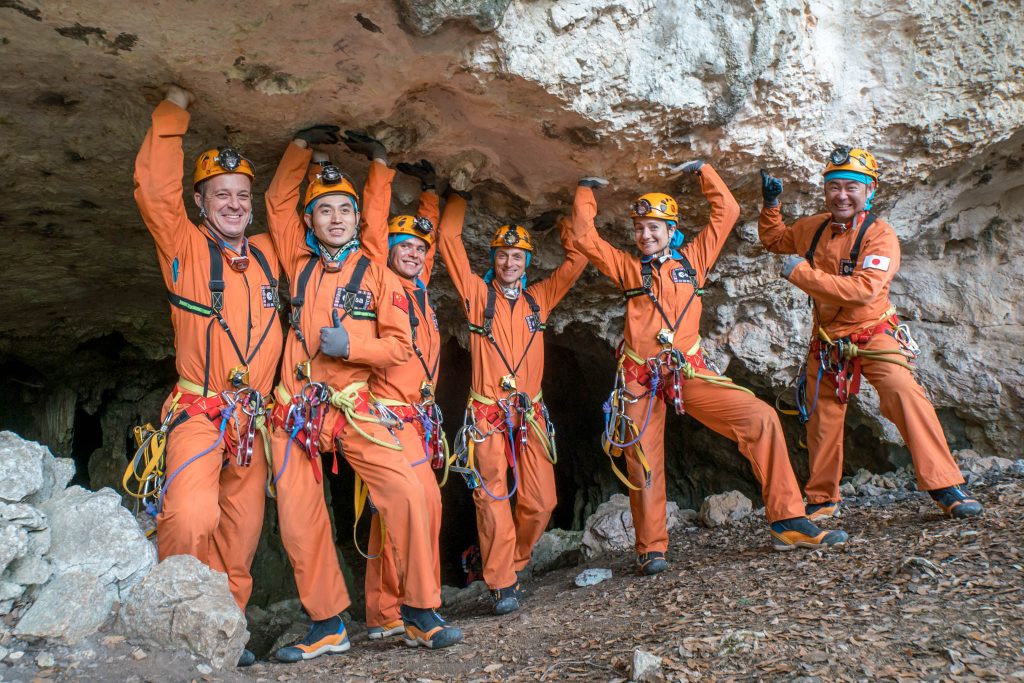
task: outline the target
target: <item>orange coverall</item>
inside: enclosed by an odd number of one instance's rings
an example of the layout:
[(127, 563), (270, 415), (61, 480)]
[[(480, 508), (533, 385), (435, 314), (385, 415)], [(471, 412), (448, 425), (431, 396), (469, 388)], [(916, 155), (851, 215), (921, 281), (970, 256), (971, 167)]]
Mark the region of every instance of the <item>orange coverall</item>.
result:
[[(403, 364), (412, 354), (406, 295), (394, 273), (371, 262), (360, 285), (360, 298), (377, 319), (345, 317), (340, 299), (363, 252), (360, 248), (349, 254), (339, 272), (328, 272), (318, 258), (307, 286), (298, 324), (306, 340), (306, 349), (293, 328), (286, 339), (277, 399), (285, 404), (307, 384), (297, 378), (296, 365), (311, 360), (311, 379), (355, 396), (355, 423), (336, 407), (329, 407), (318, 439), (321, 452), (343, 456), (368, 487), (371, 497), (387, 526), (404, 587), (405, 604), (425, 609), (440, 606), (440, 595), (434, 577), (423, 489), (403, 454), (367, 440), (358, 429), (383, 443), (396, 442), (384, 425), (357, 419), (369, 415), (367, 383), (377, 368)], [(283, 543), (291, 561), (301, 602), (313, 620), (322, 620), (337, 614), (351, 604), (337, 559), (319, 475), (320, 461), (311, 459), (283, 428), (276, 428), (273, 439), (273, 468), (277, 481), (277, 499)], [(297, 213), (299, 190), (311, 158), (311, 151), (289, 144), (265, 198), (273, 242), (294, 289), (313, 252), (306, 242), (306, 228)], [(319, 354), (319, 328), (332, 325), (332, 312), (338, 310), (350, 338), (350, 354), (346, 360)], [(367, 206), (363, 218), (368, 222), (387, 220), (386, 208)], [(375, 163), (366, 184), (377, 188), (385, 181)]]
[[(369, 389), (374, 398), (383, 400), (406, 422), (396, 434), (403, 445), (402, 454), (413, 469), (423, 489), (433, 561), (433, 577), (440, 592), (439, 536), (441, 523), (441, 492), (426, 450), (424, 427), (415, 416), (413, 404), (422, 402), (421, 388), (426, 380), (435, 385), (438, 377), (441, 342), (438, 325), (426, 291), (436, 253), (433, 244), (425, 255), (423, 271), (419, 277), (424, 286), (421, 290), (415, 281), (399, 277), (417, 321), (415, 344), (423, 358), (415, 355), (403, 364), (382, 368), (370, 376)], [(371, 529), (365, 584), (366, 623), (368, 627), (384, 626), (400, 619), (400, 607), (403, 595), (392, 543), (382, 543), (381, 525), (373, 523)], [(388, 235), (386, 221), (373, 220), (365, 222), (360, 238), (364, 252), (382, 267), (388, 267)], [(378, 160), (372, 164), (386, 182), (369, 184), (364, 192), (364, 203), (369, 211), (378, 209), (386, 215), (391, 200), (391, 184), (395, 173)], [(421, 192), (418, 215), (429, 219), (436, 232), (440, 213), (438, 195), (433, 190)]]
[[(742, 454), (748, 459), (761, 486), (769, 522), (804, 517), (804, 508), (779, 421), (770, 405), (744, 392), (695, 379), (682, 381), (681, 394), (685, 411), (701, 423), (737, 443)], [(662, 396), (650, 410), (650, 419), (640, 441), (651, 470), (650, 487), (644, 487), (644, 471), (632, 447), (626, 450), (629, 479), (641, 488), (629, 493), (635, 529), (637, 553), (665, 552), (668, 544), (664, 455), (665, 404)], [(680, 250), (696, 271), (697, 283), (704, 283), (738, 217), (739, 207), (725, 184), (710, 164), (703, 164), (698, 174), (702, 191), (711, 205), (710, 222)], [(591, 188), (577, 187), (573, 215), (577, 245), (600, 271), (627, 290), (641, 287), (641, 258), (614, 248), (600, 237), (593, 223), (598, 209)], [(689, 306), (676, 331), (672, 346), (696, 361), (695, 367), (702, 365), (699, 330), (702, 305), (690, 277), (673, 276), (680, 265), (674, 260), (653, 268), (652, 290), (673, 323), (689, 302)], [(624, 334), (627, 353), (644, 360), (657, 356), (662, 350), (656, 335), (666, 324), (647, 295), (631, 297), (627, 302)], [(628, 405), (627, 414), (640, 427), (647, 416), (649, 398)], [(647, 386), (631, 378), (626, 389), (636, 395), (645, 395)], [(701, 374), (715, 374), (705, 369)]]
[[(473, 490), (485, 582), (493, 590), (515, 585), (516, 573), (528, 565), (533, 546), (545, 530), (557, 501), (553, 467), (535, 433), (529, 431), (526, 451), (519, 450), (517, 465), (519, 480), (514, 518), (509, 500), (494, 500), (480, 488)], [(521, 362), (515, 375), (517, 390), (534, 399), (534, 408), (540, 399), (544, 362), (543, 332), (538, 329), (531, 344), (531, 310), (522, 294), (515, 302), (509, 300), (498, 290), (492, 334), (513, 370)], [(447, 200), (438, 237), (440, 250), (450, 276), (465, 305), (469, 321), (476, 325), (482, 324), (489, 288), (498, 288), (496, 281), (489, 285), (473, 273), (462, 240), (466, 204), (463, 198), (452, 194)], [(565, 260), (550, 276), (525, 288), (540, 306), (539, 321), (545, 321), (586, 267), (586, 260), (572, 244), (571, 226), (564, 221), (560, 227)], [(501, 378), (509, 373), (494, 346), (482, 335), (470, 334), (470, 347), (472, 367), (471, 395), (490, 401), (505, 398), (509, 392), (501, 387)], [(496, 496), (501, 497), (509, 493), (507, 481), (509, 466), (506, 455), (507, 434), (495, 431), (475, 448), (476, 465), (487, 487)], [(472, 403), (475, 423), (484, 435), (497, 426), (487, 420), (488, 406), (474, 399)], [(547, 427), (538, 409), (535, 420), (540, 430)]]
[[(789, 280), (811, 297), (814, 303), (814, 338), (820, 325), (833, 341), (870, 330), (894, 316), (888, 290), (900, 264), (900, 248), (896, 234), (888, 223), (878, 218), (866, 231), (858, 260), (849, 276), (839, 275), (841, 262), (849, 259), (859, 229), (826, 228), (813, 256), (814, 266), (801, 262), (790, 275)], [(879, 393), (881, 413), (896, 425), (910, 451), (920, 490), (933, 490), (965, 482), (951, 455), (933, 406), (908, 369), (885, 361), (862, 358), (862, 373)], [(838, 400), (834, 378), (825, 372), (818, 387), (818, 358), (811, 352), (807, 358), (806, 395), (809, 403), (817, 402), (807, 424), (810, 476), (805, 491), (809, 504), (840, 500), (839, 490), (843, 467), (843, 431), (847, 405)], [(801, 218), (787, 228), (778, 206), (762, 208), (759, 221), (759, 239), (773, 253), (806, 255), (817, 229), (831, 216), (827, 213)], [(865, 349), (899, 349), (898, 343), (888, 330), (859, 345)]]
[[(184, 467), (170, 483), (157, 521), (159, 558), (186, 553), (228, 576), (229, 586), (238, 605), (244, 609), (252, 591), (251, 564), (257, 547), (264, 515), (267, 464), (263, 439), (256, 435), (249, 467), (236, 466), (231, 450), (237, 446), (238, 432), (247, 430), (249, 418), (237, 407), (224, 439), (217, 447)], [(238, 273), (223, 263), (223, 318), (245, 357), (240, 360), (226, 332), (214, 317), (205, 317), (172, 305), (171, 310), (177, 370), (181, 379), (164, 406), (165, 414), (172, 404), (172, 397), (181, 393), (175, 412), (201, 397), (208, 373), (207, 397), (215, 397), (229, 389), (229, 371), (248, 359), (249, 385), (268, 398), (282, 347), (282, 331), (278, 316), (276, 284), (269, 281), (251, 253), (248, 269)], [(190, 222), (182, 197), (183, 140), (190, 118), (187, 111), (166, 100), (153, 111), (151, 124), (135, 162), (134, 195), (145, 223), (156, 243), (158, 260), (165, 285), (171, 293), (205, 305), (210, 305), (210, 241), (205, 228)], [(185, 463), (217, 443), (221, 418), (216, 414), (211, 418), (199, 414), (176, 426), (168, 437), (165, 470), (169, 476)], [(262, 251), (275, 278), (279, 271), (278, 261), (266, 234), (251, 237), (247, 248)]]

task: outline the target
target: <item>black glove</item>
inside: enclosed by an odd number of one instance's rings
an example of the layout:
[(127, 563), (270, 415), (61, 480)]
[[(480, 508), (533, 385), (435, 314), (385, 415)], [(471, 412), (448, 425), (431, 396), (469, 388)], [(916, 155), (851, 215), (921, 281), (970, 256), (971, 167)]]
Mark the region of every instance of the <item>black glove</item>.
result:
[(411, 163), (401, 162), (396, 165), (396, 169), (400, 172), (420, 179), (422, 190), (434, 189), (436, 185), (436, 172), (433, 166), (428, 160), (423, 159), (416, 163)]
[(608, 186), (609, 181), (603, 178), (594, 176), (580, 178), (578, 182), (579, 186), (595, 189), (599, 189)]
[(336, 144), (339, 140), (339, 135), (340, 127), (335, 125), (322, 124), (319, 124), (299, 130), (295, 133), (294, 138), (303, 140), (310, 145), (327, 144)]
[(350, 340), (347, 330), (343, 327), (338, 315), (337, 309), (332, 309), (333, 327), (322, 327), (320, 331), (320, 349), (325, 355), (338, 358), (347, 358), (350, 350)]
[(762, 192), (765, 207), (773, 207), (779, 204), (779, 197), (783, 190), (783, 184), (781, 180), (770, 175), (763, 169), (760, 172), (762, 184)]
[(370, 160), (387, 158), (387, 152), (382, 142), (360, 131), (346, 130), (342, 142), (352, 151), (363, 155)]
[(454, 194), (459, 196), (468, 202), (470, 201), (472, 196), (470, 191), (458, 190), (449, 185), (445, 193), (446, 200), (450, 195)]

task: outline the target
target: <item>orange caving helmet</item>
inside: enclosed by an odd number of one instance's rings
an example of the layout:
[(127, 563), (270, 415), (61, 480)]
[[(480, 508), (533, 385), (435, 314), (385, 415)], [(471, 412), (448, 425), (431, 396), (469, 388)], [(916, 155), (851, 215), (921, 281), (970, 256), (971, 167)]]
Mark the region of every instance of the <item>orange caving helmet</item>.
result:
[(236, 149), (228, 147), (209, 149), (200, 154), (195, 163), (193, 182), (194, 190), (197, 190), (200, 183), (214, 176), (230, 173), (240, 173), (248, 176), (251, 181), (255, 179), (254, 169), (250, 161), (242, 156)]
[(519, 248), (529, 252), (533, 252), (532, 238), (530, 234), (525, 228), (519, 225), (513, 224), (511, 225), (503, 225), (497, 230), (491, 243), (491, 248), (499, 248), (503, 247), (514, 248)]
[(304, 208), (307, 213), (311, 211), (314, 202), (324, 196), (334, 194), (343, 194), (349, 196), (352, 200), (354, 206), (358, 212), (358, 196), (354, 187), (347, 177), (336, 167), (330, 164), (324, 164), (320, 170), (309, 182), (307, 186), (304, 201)]
[(429, 219), (421, 216), (403, 215), (399, 215), (391, 218), (388, 224), (388, 233), (389, 237), (397, 235), (407, 235), (421, 239), (430, 247), (433, 243), (435, 234), (434, 227)]
[(879, 178), (879, 166), (874, 156), (864, 149), (839, 145), (831, 152), (823, 174), (827, 179), (830, 174), (844, 171), (869, 176), (872, 180), (877, 182)]
[(677, 222), (679, 218), (679, 209), (677, 201), (668, 194), (653, 192), (640, 196), (631, 206), (630, 218), (653, 218)]

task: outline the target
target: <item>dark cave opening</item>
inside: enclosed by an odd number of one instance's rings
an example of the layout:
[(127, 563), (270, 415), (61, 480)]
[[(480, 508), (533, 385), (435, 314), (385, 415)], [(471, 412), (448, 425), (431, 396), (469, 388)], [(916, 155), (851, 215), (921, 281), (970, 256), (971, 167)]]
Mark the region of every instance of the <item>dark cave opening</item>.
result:
[(89, 488), (90, 483), (89, 470), (89, 461), (93, 453), (103, 446), (103, 430), (99, 413), (91, 414), (84, 410), (80, 402), (75, 410), (74, 429), (72, 437), (71, 456), (75, 462), (75, 474), (70, 484)]

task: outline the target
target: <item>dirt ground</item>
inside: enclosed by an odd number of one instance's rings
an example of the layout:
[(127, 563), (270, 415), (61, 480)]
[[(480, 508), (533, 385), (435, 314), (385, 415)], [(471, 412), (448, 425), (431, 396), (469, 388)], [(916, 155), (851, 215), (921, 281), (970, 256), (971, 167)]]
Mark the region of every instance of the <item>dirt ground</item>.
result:
[(669, 555), (671, 570), (655, 577), (636, 577), (625, 555), (594, 561), (587, 566), (612, 568), (614, 577), (596, 586), (576, 589), (572, 580), (582, 567), (560, 570), (529, 580), (523, 610), (504, 617), (489, 616), (482, 600), (445, 615), (465, 630), (465, 643), (437, 653), (407, 648), (398, 641), (372, 643), (360, 635), (349, 653), (291, 665), (261, 662), (250, 669), (202, 674), (185, 657), (156, 654), (136, 662), (127, 643), (114, 646), (124, 651), (83, 667), (21, 671), (0, 668), (3, 680), (162, 681), (493, 681), (629, 680), (635, 649), (661, 657), (664, 680), (936, 681), (943, 680), (1024, 680), (1024, 479), (1005, 479), (974, 489), (987, 508), (983, 518), (969, 523), (945, 520), (924, 493), (887, 506), (851, 506), (832, 524), (852, 533), (846, 548), (830, 552), (772, 552), (762, 517), (754, 516), (731, 527), (674, 532)]

